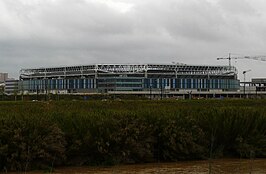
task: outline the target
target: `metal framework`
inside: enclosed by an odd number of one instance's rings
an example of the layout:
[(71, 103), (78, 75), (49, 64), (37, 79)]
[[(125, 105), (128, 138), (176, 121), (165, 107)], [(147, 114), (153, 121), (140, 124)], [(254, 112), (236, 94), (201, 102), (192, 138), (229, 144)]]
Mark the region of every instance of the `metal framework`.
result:
[(175, 76), (182, 75), (193, 75), (228, 76), (233, 76), (237, 74), (236, 68), (232, 66), (209, 66), (199, 65), (201, 66), (196, 65), (176, 64), (96, 64), (92, 65), (71, 66), (61, 67), (42, 68), (30, 69), (20, 69), (20, 79), (45, 78), (67, 77), (80, 76), (85, 76), (101, 74), (146, 74), (161, 73), (166, 74), (177, 75)]

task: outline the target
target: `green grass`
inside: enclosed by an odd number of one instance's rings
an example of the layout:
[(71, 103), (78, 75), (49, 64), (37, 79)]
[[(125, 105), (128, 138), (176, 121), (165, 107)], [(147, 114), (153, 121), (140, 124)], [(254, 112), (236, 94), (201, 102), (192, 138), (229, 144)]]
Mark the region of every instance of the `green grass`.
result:
[(248, 158), (252, 156), (261, 157), (266, 157), (266, 100), (208, 100), (158, 101), (143, 101), (71, 101), (47, 102), (0, 102), (0, 169), (23, 171), (36, 168), (47, 168), (60, 165), (109, 165), (123, 163), (139, 163), (161, 161), (191, 160), (224, 157), (235, 157)]

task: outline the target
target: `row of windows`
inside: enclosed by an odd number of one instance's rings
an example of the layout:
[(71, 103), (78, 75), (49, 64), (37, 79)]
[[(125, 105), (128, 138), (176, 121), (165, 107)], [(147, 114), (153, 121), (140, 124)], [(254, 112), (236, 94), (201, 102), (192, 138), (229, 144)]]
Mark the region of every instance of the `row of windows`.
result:
[(142, 83), (143, 79), (120, 79), (115, 78), (111, 79), (98, 79), (98, 83), (104, 83), (109, 82), (120, 83), (118, 82), (125, 83), (125, 82), (132, 83), (133, 82)]
[(141, 84), (98, 84), (98, 88), (115, 88), (113, 89), (122, 87), (131, 88), (141, 88), (144, 86)]
[(96, 87), (96, 84), (95, 79), (46, 79), (42, 80), (35, 80), (23, 81), (23, 89), (26, 90), (36, 90), (36, 89), (41, 90), (45, 90), (52, 89), (50, 90), (59, 89), (57, 90), (64, 89), (91, 89)]
[[(100, 88), (113, 88), (120, 87), (145, 88), (143, 89), (151, 88), (158, 89), (162, 88), (175, 89), (239, 89), (239, 81), (232, 79), (120, 79), (120, 81), (102, 81), (106, 79), (101, 79), (97, 81), (96, 79), (44, 79), (42, 80), (35, 80), (23, 81), (23, 89), (26, 90), (37, 90), (35, 89), (41, 90), (52, 89), (50, 90), (59, 89), (57, 90), (64, 89), (91, 89), (99, 87)], [(117, 80), (119, 79), (114, 79)]]
[(165, 88), (167, 87), (171, 89), (238, 89), (239, 87), (239, 82), (238, 80), (230, 79), (145, 79), (144, 82), (144, 88)]

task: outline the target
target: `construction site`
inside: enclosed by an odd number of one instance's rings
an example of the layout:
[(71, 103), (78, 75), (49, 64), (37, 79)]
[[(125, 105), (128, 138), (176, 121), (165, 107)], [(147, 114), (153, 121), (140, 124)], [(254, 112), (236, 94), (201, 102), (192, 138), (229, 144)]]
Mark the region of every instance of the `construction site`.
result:
[[(175, 98), (179, 99), (206, 98), (264, 98), (266, 94), (266, 78), (253, 78), (247, 81), (245, 75), (251, 71), (251, 68), (242, 72), (238, 72), (237, 68), (231, 64), (231, 60), (242, 59), (249, 59), (259, 61), (266, 61), (265, 56), (255, 56), (233, 57), (230, 53), (228, 57), (220, 57), (216, 60), (228, 60), (228, 66), (200, 65), (190, 65), (181, 63), (163, 64), (97, 64), (73, 66), (45, 67), (41, 68), (21, 69), (20, 71), (19, 80), (7, 78), (7, 73), (2, 74), (2, 85), (5, 90), (2, 94), (11, 95), (47, 95), (51, 94), (56, 95), (82, 95), (87, 96), (103, 94), (106, 95), (133, 95), (152, 99)], [(241, 82), (239, 79), (239, 74), (243, 74), (244, 78)]]

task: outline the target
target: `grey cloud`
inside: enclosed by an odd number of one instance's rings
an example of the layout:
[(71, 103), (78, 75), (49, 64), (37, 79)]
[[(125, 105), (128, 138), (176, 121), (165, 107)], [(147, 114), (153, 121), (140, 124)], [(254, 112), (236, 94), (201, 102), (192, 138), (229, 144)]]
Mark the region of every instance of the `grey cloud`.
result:
[[(227, 61), (217, 62), (215, 58), (231, 52), (239, 53), (246, 55), (266, 54), (265, 50), (266, 38), (265, 30), (266, 26), (266, 13), (262, 5), (266, 3), (259, 0), (250, 1), (236, 0), (217, 0), (217, 2), (208, 0), (192, 0), (188, 1), (182, 0), (111, 0), (108, 2), (133, 3), (132, 10), (123, 13), (102, 1), (90, 0), (48, 0), (44, 1), (38, 0), (19, 0), (15, 1), (3, 0), (0, 4), (1, 15), (0, 20), (0, 71), (7, 71), (17, 77), (20, 68), (65, 65), (97, 63), (147, 63), (151, 62), (162, 63), (179, 62), (197, 64), (227, 64)], [(260, 71), (256, 72), (255, 69), (261, 69), (262, 64), (258, 65), (254, 62), (250, 66), (254, 76), (261, 76), (264, 72)], [(240, 70), (247, 68), (242, 64), (236, 64)]]
[(67, 4), (63, 6), (60, 4), (53, 6), (53, 8), (45, 8), (40, 18), (44, 23), (44, 25), (47, 25), (64, 34), (82, 34), (86, 35), (99, 34), (115, 34), (128, 33), (131, 29), (131, 25), (125, 16), (122, 16), (118, 14), (104, 5), (99, 5), (92, 3), (78, 3), (76, 4)]
[(219, 4), (221, 8), (227, 12), (231, 13), (229, 14), (240, 15), (241, 17), (245, 16), (254, 15), (258, 15), (258, 11), (253, 7), (252, 6), (251, 4), (255, 2), (251, 1), (245, 0), (219, 0)]

